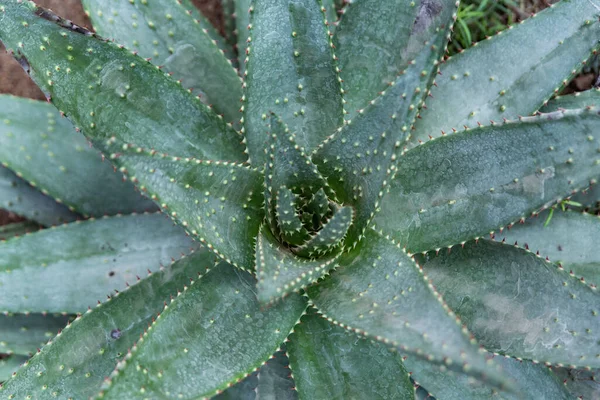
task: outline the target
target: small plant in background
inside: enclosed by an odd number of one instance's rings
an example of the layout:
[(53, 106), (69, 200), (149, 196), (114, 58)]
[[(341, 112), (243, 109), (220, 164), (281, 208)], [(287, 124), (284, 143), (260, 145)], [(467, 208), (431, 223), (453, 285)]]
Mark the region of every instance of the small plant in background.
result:
[[(448, 59), (446, 51), (460, 5), (453, 0), (394, 1), (360, 0), (343, 5), (321, 0), (224, 1), (226, 36), (222, 37), (187, 0), (82, 0), (96, 34), (24, 0), (0, 0), (0, 39), (47, 96), (48, 103), (0, 96), (0, 199), (2, 207), (28, 218), (27, 226), (8, 225), (0, 234), (9, 239), (0, 245), (0, 381), (0, 396), (11, 399), (110, 398), (408, 399), (434, 396), (441, 399), (598, 397), (595, 373), (600, 366), (599, 263), (596, 240), (600, 222), (596, 216), (567, 210), (575, 205), (594, 210), (600, 165), (598, 91), (557, 97), (596, 52), (600, 35), (597, 6), (590, 0), (563, 0), (525, 21)], [(481, 8), (465, 8), (464, 15), (480, 16)]]

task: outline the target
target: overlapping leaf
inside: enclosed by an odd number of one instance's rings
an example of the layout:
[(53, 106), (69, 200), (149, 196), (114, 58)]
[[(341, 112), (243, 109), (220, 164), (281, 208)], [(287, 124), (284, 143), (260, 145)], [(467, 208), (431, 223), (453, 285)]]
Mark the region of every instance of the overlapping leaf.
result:
[(428, 141), (430, 135), (437, 137), (441, 131), (451, 133), (453, 128), (460, 130), (464, 127), (478, 127), (478, 123), (488, 124), (490, 120), (501, 122), (504, 118), (512, 119), (520, 115), (529, 115), (537, 110), (554, 94), (558, 94), (560, 90), (582, 67), (582, 60), (586, 60), (599, 45), (597, 39), (600, 34), (600, 24), (597, 19), (598, 7), (594, 1), (584, 0), (558, 2), (536, 15), (467, 50), (450, 58), (441, 69), (442, 76), (437, 79), (437, 88), (432, 89), (432, 99), (427, 100), (427, 109), (421, 112), (422, 120), (417, 121), (413, 144), (417, 144), (417, 140)]
[[(406, 88), (406, 93), (411, 95), (417, 86), (423, 95), (427, 93), (436, 65), (444, 54), (457, 5), (454, 0), (423, 0), (418, 2), (407, 0), (396, 1), (362, 0), (348, 5), (335, 32), (334, 41), (336, 52), (340, 59), (340, 76), (344, 83), (345, 98), (348, 112), (352, 118), (382, 91), (407, 69), (412, 68), (417, 69), (417, 74), (421, 74), (421, 82), (411, 77), (411, 88)], [(399, 113), (398, 117), (404, 121), (405, 117)], [(405, 122), (410, 125), (412, 118)]]
[[(108, 399), (136, 397), (140, 393), (151, 397), (180, 398), (189, 399), (214, 395), (228, 387), (231, 382), (236, 382), (258, 367), (274, 353), (296, 323), (306, 307), (305, 301), (298, 295), (290, 296), (287, 300), (262, 311), (254, 293), (255, 283), (251, 275), (222, 262), (185, 291), (166, 307), (128, 357), (120, 362), (110, 380), (105, 385), (100, 397)], [(204, 366), (199, 371), (198, 365)]]
[(88, 398), (98, 392), (105, 377), (110, 374), (118, 360), (122, 358), (143, 333), (156, 315), (162, 311), (170, 296), (174, 296), (188, 284), (215, 264), (215, 256), (204, 248), (145, 279), (75, 320), (56, 337), (37, 354), (11, 379), (0, 388), (0, 395), (6, 397), (23, 398), (27, 396), (38, 399), (47, 398)]
[(160, 265), (165, 265), (199, 247), (183, 231), (162, 214), (148, 215), (134, 215), (68, 224), (57, 228), (44, 230), (0, 244), (0, 287), (4, 295), (0, 297), (0, 311), (21, 312), (63, 312), (74, 313), (83, 312), (115, 291), (120, 291), (152, 271), (156, 271)]
[(53, 199), (45, 195), (34, 188), (7, 168), (0, 166), (0, 207), (7, 210), (43, 225), (50, 226), (72, 221), (77, 219), (78, 215), (71, 211), (64, 205), (59, 204)]
[(423, 274), (408, 255), (386, 238), (369, 229), (365, 240), (349, 253), (345, 253), (338, 261), (341, 268), (332, 273), (330, 277), (307, 289), (307, 293), (318, 309), (327, 317), (346, 328), (402, 349), (406, 353), (418, 355), (432, 363), (483, 380), (492, 387), (502, 386), (502, 379), (461, 329), (451, 312), (444, 308), (443, 304), (424, 278)]
[(33, 354), (47, 342), (52, 338), (73, 319), (68, 316), (54, 315), (30, 314), (15, 314), (8, 313), (4, 314), (0, 314), (0, 353), (26, 355)]
[(258, 167), (263, 165), (267, 160), (264, 150), (267, 145), (263, 119), (273, 112), (280, 116), (294, 134), (299, 146), (310, 152), (342, 123), (343, 113), (340, 83), (338, 79), (329, 36), (319, 2), (312, 0), (291, 1), (287, 0), (257, 1), (252, 6), (251, 29), (245, 75), (247, 88), (244, 97), (244, 130), (251, 162)]
[(138, 52), (141, 57), (151, 58), (153, 64), (162, 66), (177, 79), (182, 81), (183, 87), (195, 89), (193, 94), (198, 94), (206, 104), (212, 104), (216, 113), (223, 114), (226, 121), (231, 122), (239, 120), (239, 102), (242, 95), (241, 80), (227, 57), (233, 58), (233, 52), (206, 18), (200, 14), (188, 0), (154, 0), (150, 2), (111, 0), (83, 0), (83, 4), (98, 34), (126, 45), (130, 50)]
[[(42, 102), (5, 95), (0, 95), (0, 163), (8, 167), (42, 191), (82, 214), (98, 217), (123, 213), (150, 211), (156, 209), (152, 203), (135, 192), (132, 183), (122, 181), (121, 174), (115, 173), (110, 163), (104, 161), (98, 151), (92, 148), (81, 134), (75, 131), (71, 123), (61, 116), (52, 105)], [(67, 215), (56, 215), (59, 220), (72, 221), (74, 218)], [(46, 225), (54, 225), (53, 221), (38, 221)], [(38, 210), (44, 214), (48, 211)]]
[(598, 254), (598, 238), (600, 234), (600, 219), (596, 216), (573, 211), (565, 212), (558, 210), (546, 211), (537, 216), (526, 220), (524, 224), (517, 224), (510, 229), (496, 234), (496, 241), (504, 241), (508, 244), (517, 244), (521, 247), (540, 254), (559, 264), (567, 271), (584, 280), (587, 284), (600, 286), (600, 254)]
[(319, 316), (313, 310), (303, 317), (300, 324), (296, 327), (287, 346), (297, 390), (300, 398), (342, 399), (346, 398), (367, 399), (408, 399), (414, 396), (414, 389), (407, 372), (398, 353), (390, 352), (384, 344), (363, 338), (357, 338), (356, 335), (332, 324)]
[(450, 253), (444, 251), (423, 265), (424, 269), (446, 301), (485, 348), (498, 353), (541, 362), (598, 368), (600, 364), (600, 358), (596, 357), (598, 345), (597, 333), (600, 329), (599, 309), (600, 299), (598, 292), (565, 271), (535, 255), (509, 245), (483, 240), (478, 243), (470, 242), (463, 247), (454, 247)]
[(390, 192), (383, 200), (381, 212), (375, 217), (375, 224), (412, 252), (425, 251), (459, 243), (491, 232), (527, 216), (545, 206), (570, 195), (574, 191), (584, 188), (600, 176), (600, 164), (596, 163), (600, 120), (595, 109), (554, 113), (526, 118), (519, 122), (497, 125), (440, 138), (408, 151), (400, 160), (398, 171), (390, 186)]

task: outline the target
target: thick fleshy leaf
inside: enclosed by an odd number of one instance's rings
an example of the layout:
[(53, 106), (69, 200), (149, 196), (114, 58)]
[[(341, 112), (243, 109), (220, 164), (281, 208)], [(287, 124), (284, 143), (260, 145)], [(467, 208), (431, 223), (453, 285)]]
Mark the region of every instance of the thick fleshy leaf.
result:
[(307, 212), (303, 214), (310, 216), (315, 216), (318, 221), (323, 220), (330, 211), (330, 205), (329, 200), (323, 189), (319, 189), (308, 201), (305, 208)]
[(235, 17), (237, 40), (237, 46), (239, 69), (241, 74), (244, 74), (246, 67), (245, 61), (244, 60), (247, 54), (248, 39), (250, 33), (249, 29), (251, 13), (250, 12), (250, 7), (253, 0), (235, 0)]
[(384, 344), (364, 338), (359, 338), (354, 334), (332, 324), (314, 312), (310, 312), (301, 318), (301, 322), (290, 336), (287, 346), (290, 362), (299, 397), (305, 399), (408, 399), (414, 396), (414, 388), (400, 356), (394, 352), (390, 352)]
[[(585, 0), (557, 2), (533, 17), (500, 33), (449, 59), (441, 68), (442, 75), (436, 79), (437, 88), (432, 88), (432, 98), (427, 100), (427, 109), (421, 112), (422, 119), (417, 121), (413, 143), (429, 140), (429, 135), (438, 137), (441, 131), (452, 132), (452, 128), (477, 127), (478, 123), (487, 124), (491, 120), (498, 122), (535, 112), (553, 95), (558, 93), (579, 70), (583, 66), (582, 61), (590, 57), (593, 50), (599, 47), (600, 25), (597, 21), (598, 7), (593, 1)], [(547, 40), (532, 40), (532, 38), (547, 38)]]
[(455, 244), (483, 235), (510, 224), (588, 185), (600, 175), (600, 164), (596, 163), (600, 121), (596, 111), (581, 110), (546, 114), (539, 117), (528, 117), (518, 121), (455, 134), (432, 141), (409, 151), (401, 158), (396, 176), (374, 222), (411, 252), (421, 252)]
[(409, 356), (403, 358), (404, 364), (417, 384), (423, 386), (433, 398), (452, 400), (476, 400), (494, 398), (509, 400), (530, 399), (547, 399), (566, 400), (571, 398), (565, 389), (560, 379), (545, 366), (541, 364), (535, 364), (529, 361), (522, 361), (501, 356), (497, 356), (493, 358), (496, 364), (500, 366), (504, 375), (510, 380), (515, 388), (513, 392), (504, 391), (500, 392), (495, 389), (469, 378), (466, 374), (459, 374), (442, 371), (437, 367), (418, 358)]
[(166, 74), (148, 62), (113, 43), (100, 40), (90, 33), (29, 2), (11, 0), (2, 4), (3, 22), (0, 27), (0, 39), (29, 72), (31, 76), (59, 110), (65, 112), (68, 116), (100, 150), (108, 154), (104, 141), (111, 138), (120, 143), (131, 143), (175, 156), (217, 160), (244, 161), (242, 138), (218, 116)]
[(600, 371), (596, 369), (594, 370), (580, 370), (561, 368), (554, 368), (554, 370), (560, 379), (563, 379), (564, 385), (574, 399), (575, 398), (585, 400), (591, 399), (594, 400), (600, 399)]
[(235, 68), (239, 68), (238, 57), (235, 53), (235, 49), (237, 48), (236, 13), (235, 7), (239, 0), (220, 0), (221, 5), (223, 12), (223, 25), (224, 35), (226, 42), (233, 51), (232, 63)]
[(206, 104), (211, 104), (217, 114), (223, 114), (226, 121), (231, 122), (239, 120), (239, 106), (242, 91), (240, 78), (227, 57), (232, 58), (233, 52), (229, 49), (226, 54), (221, 50), (228, 47), (206, 18), (197, 12), (189, 0), (155, 0), (151, 1), (93, 0), (83, 0), (84, 7), (88, 14), (97, 33), (127, 46), (130, 50), (135, 51), (142, 57), (151, 58), (153, 64), (162, 66), (187, 88), (193, 88), (194, 94), (199, 94)]
[[(418, 1), (404, 0), (396, 1), (362, 0), (348, 4), (335, 32), (334, 41), (341, 68), (340, 76), (344, 83), (345, 98), (350, 116), (354, 117), (359, 110), (364, 108), (400, 74), (416, 61), (412, 68), (417, 68), (417, 74), (421, 74), (422, 82), (413, 79), (412, 85), (419, 85), (421, 92), (426, 94), (434, 74), (434, 70), (445, 50), (457, 5), (456, 0), (424, 0)], [(416, 87), (408, 88), (406, 93), (412, 93)], [(404, 119), (404, 114), (398, 117)], [(410, 120), (404, 122), (410, 124)]]
[(56, 228), (44, 230), (0, 244), (0, 288), (5, 295), (0, 297), (0, 311), (19, 312), (63, 312), (74, 313), (83, 312), (113, 292), (125, 289), (128, 283), (134, 284), (139, 276), (145, 276), (150, 271), (156, 271), (160, 265), (166, 264), (198, 247), (183, 231), (162, 214), (134, 215), (73, 223)]
[(221, 263), (176, 298), (159, 316), (128, 357), (120, 362), (99, 397), (110, 399), (134, 398), (141, 392), (150, 397), (195, 399), (217, 394), (258, 367), (274, 353), (295, 325), (306, 308), (305, 300), (299, 295), (291, 296), (286, 300), (261, 311), (261, 306), (255, 295), (255, 282), (252, 276), (229, 265)]
[(11, 223), (6, 225), (0, 226), (0, 241), (4, 241), (12, 238), (25, 235), (36, 231), (42, 228), (37, 223), (26, 221), (22, 222)]
[(310, 237), (309, 233), (303, 225), (296, 211), (298, 202), (298, 198), (291, 190), (286, 187), (280, 187), (277, 192), (277, 196), (275, 200), (276, 206), (276, 214), (278, 229), (284, 242), (294, 246), (299, 246), (306, 242)]
[(422, 266), (451, 309), (455, 311), (473, 334), (486, 349), (498, 353), (541, 362), (598, 368), (600, 364), (597, 333), (600, 329), (599, 307), (600, 297), (596, 291), (566, 271), (534, 254), (509, 245), (483, 240), (478, 243), (470, 242), (461, 247), (453, 247), (450, 253), (442, 251), (438, 257), (433, 257)]
[(320, 231), (319, 231), (305, 243), (293, 251), (300, 256), (310, 258), (318, 258), (324, 254), (341, 247), (342, 243), (353, 221), (354, 213), (352, 207), (339, 207), (334, 210), (332, 217), (325, 223)]
[(524, 224), (516, 224), (511, 229), (495, 234), (495, 240), (504, 241), (508, 244), (518, 243), (519, 247), (524, 247), (559, 264), (567, 271), (591, 285), (600, 286), (600, 255), (598, 251), (598, 237), (600, 237), (600, 218), (593, 215), (571, 211), (564, 212), (559, 209), (542, 212), (537, 216), (526, 220)]
[(115, 214), (148, 211), (155, 209), (151, 201), (145, 199), (135, 192), (132, 183), (123, 182), (121, 175), (115, 173), (109, 162), (102, 162), (102, 158), (98, 151), (90, 147), (84, 136), (74, 130), (72, 124), (60, 115), (53, 106), (44, 102), (0, 94), (0, 162), (44, 192), (80, 213), (98, 217)]
[(322, 6), (325, 9), (324, 14), (325, 12), (326, 21), (329, 31), (333, 33), (335, 29), (335, 25), (338, 20), (338, 16), (335, 3), (335, 0), (321, 0)]
[(15, 371), (24, 363), (28, 360), (29, 356), (17, 355), (11, 355), (7, 357), (2, 357), (5, 355), (0, 354), (0, 382), (4, 381), (10, 378)]
[(297, 144), (309, 153), (342, 123), (343, 109), (340, 84), (336, 72), (336, 67), (327, 27), (324, 23), (325, 18), (318, 0), (275, 0), (255, 2), (252, 6), (251, 44), (248, 48), (244, 102), (244, 129), (251, 163), (261, 167), (267, 160), (264, 150), (267, 146), (263, 118), (273, 112), (280, 116), (296, 136)]
[(581, 92), (576, 92), (570, 95), (558, 96), (548, 102), (548, 104), (541, 108), (539, 112), (546, 113), (556, 111), (560, 109), (581, 109), (589, 106), (600, 107), (600, 88), (592, 89)]
[(268, 230), (263, 228), (259, 234), (257, 242), (256, 254), (257, 266), (256, 270), (258, 279), (257, 294), (259, 301), (263, 303), (268, 303), (305, 287), (321, 278), (337, 265), (335, 262), (340, 254), (335, 254), (313, 260), (299, 257), (278, 242)]
[(360, 239), (378, 209), (382, 197), (392, 176), (398, 154), (408, 136), (410, 128), (426, 90), (425, 83), (434, 69), (431, 59), (439, 56), (443, 50), (427, 47), (403, 73), (383, 91), (377, 99), (373, 100), (347, 125), (339, 129), (337, 133), (325, 141), (313, 155), (313, 160), (319, 169), (344, 205), (352, 205), (356, 211), (356, 217), (346, 240), (348, 244), (353, 244)]
[(264, 215), (263, 196), (264, 179), (262, 173), (244, 164), (224, 162), (203, 161), (196, 159), (172, 157), (149, 150), (129, 146), (121, 148), (114, 146), (114, 161), (123, 166), (122, 171), (131, 175), (131, 179), (139, 183), (141, 188), (173, 218), (178, 221), (190, 235), (199, 240), (225, 260), (243, 268), (251, 268), (254, 264), (254, 251), (253, 240), (256, 236)]
[(26, 355), (33, 354), (47, 342), (52, 338), (73, 319), (67, 316), (55, 315), (29, 314), (0, 314), (0, 353), (17, 354)]
[(37, 399), (67, 398), (71, 397), (79, 399), (88, 398), (98, 392), (104, 378), (110, 374), (119, 359), (123, 357), (134, 343), (147, 328), (153, 317), (162, 311), (169, 296), (174, 296), (200, 274), (213, 266), (215, 261), (215, 255), (202, 249), (145, 279), (78, 318), (66, 328), (37, 354), (9, 380), (0, 389), (0, 395), (4, 397), (24, 398), (28, 396)]
[(0, 208), (7, 210), (43, 225), (48, 226), (57, 225), (62, 223), (76, 220), (79, 216), (71, 211), (64, 205), (59, 204), (53, 199), (45, 195), (29, 185), (28, 183), (20, 178), (7, 168), (0, 166)]
[[(279, 350), (258, 371), (251, 374), (243, 380), (220, 394), (211, 398), (215, 400), (297, 400), (298, 396), (289, 366), (289, 361), (284, 350)], [(284, 349), (286, 345), (281, 345)]]
[(433, 364), (442, 365), (449, 369), (464, 372), (477, 379), (485, 379), (492, 387), (503, 385), (493, 366), (487, 364), (483, 355), (462, 330), (451, 311), (445, 308), (438, 294), (434, 292), (421, 271), (410, 257), (392, 242), (372, 230), (368, 230), (364, 241), (351, 251), (343, 255), (337, 262), (341, 267), (331, 274), (330, 278), (308, 288), (307, 293), (316, 306), (327, 318), (348, 329), (402, 349), (406, 353), (415, 354), (426, 359)]

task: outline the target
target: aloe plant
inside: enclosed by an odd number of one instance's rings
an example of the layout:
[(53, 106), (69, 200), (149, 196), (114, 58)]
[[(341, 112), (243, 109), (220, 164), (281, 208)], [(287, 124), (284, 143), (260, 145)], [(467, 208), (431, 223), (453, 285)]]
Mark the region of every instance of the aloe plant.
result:
[[(599, 48), (599, 7), (591, 0), (566, 0), (451, 58), (444, 56), (459, 4), (452, 0), (393, 1), (273, 0), (225, 0), (227, 38), (222, 38), (188, 0), (82, 0), (96, 32), (91, 32), (26, 0), (0, 0), (0, 39), (44, 92), (50, 104), (0, 97), (0, 156), (9, 184), (0, 186), (2, 205), (36, 222), (25, 236), (22, 226), (7, 227), (0, 248), (1, 325), (0, 334), (0, 395), (4, 398), (106, 398), (391, 399), (568, 398), (600, 395), (593, 376), (600, 366), (599, 263), (595, 250), (599, 219), (568, 208), (577, 203), (590, 210), (594, 203), (572, 197), (592, 194), (600, 172), (597, 93), (553, 99)], [(42, 348), (45, 334), (66, 323)]]

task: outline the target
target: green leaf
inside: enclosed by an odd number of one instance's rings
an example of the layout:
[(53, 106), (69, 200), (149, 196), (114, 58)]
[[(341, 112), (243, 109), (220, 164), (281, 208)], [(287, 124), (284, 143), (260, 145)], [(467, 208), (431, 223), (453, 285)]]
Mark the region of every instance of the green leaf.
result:
[(72, 320), (71, 317), (58, 315), (27, 314), (20, 314), (2, 313), (0, 316), (0, 353), (16, 354), (25, 355), (34, 354), (36, 350), (42, 347)]
[(335, 4), (335, 0), (322, 0), (321, 2), (324, 9), (325, 16), (327, 21), (327, 25), (331, 33), (333, 33), (338, 20), (338, 16)]
[(524, 218), (530, 214), (587, 186), (600, 175), (600, 165), (596, 164), (597, 146), (594, 139), (600, 126), (600, 119), (594, 110), (581, 110), (524, 118), (520, 121), (487, 127), (440, 138), (408, 151), (400, 160), (400, 166), (374, 222), (376, 226), (388, 233), (411, 252), (420, 252), (451, 245), (484, 235)]
[(105, 141), (111, 138), (120, 143), (130, 143), (179, 157), (197, 157), (202, 159), (244, 161), (242, 138), (218, 116), (182, 87), (153, 65), (110, 42), (106, 42), (41, 8), (30, 2), (8, 1), (2, 7), (3, 22), (0, 28), (0, 38), (29, 72), (31, 76), (59, 110), (63, 111), (105, 155), (110, 155), (105, 146)]
[(114, 291), (120, 291), (151, 271), (155, 271), (161, 264), (167, 264), (198, 246), (167, 218), (159, 214), (147, 215), (135, 215), (80, 222), (38, 232), (0, 244), (0, 289), (10, 292), (10, 296), (1, 296), (0, 301), (0, 311), (19, 312), (63, 312), (74, 313), (83, 312)]
[(598, 315), (599, 296), (596, 291), (551, 263), (536, 255), (512, 246), (484, 240), (478, 242), (470, 242), (461, 247), (453, 247), (449, 255), (445, 250), (437, 257), (432, 257), (423, 267), (428, 276), (432, 280), (450, 308), (455, 311), (482, 345), (490, 351), (515, 357), (553, 364), (560, 364), (598, 368), (600, 364), (600, 358), (596, 357), (598, 340), (596, 332), (600, 331), (600, 319)]
[[(257, 399), (290, 400), (297, 400), (298, 396), (289, 366), (289, 361), (284, 350), (280, 350), (273, 355), (258, 371), (251, 374), (243, 380), (220, 394), (212, 398), (214, 400), (253, 400)], [(285, 350), (285, 344), (281, 347)]]
[(83, 0), (84, 7), (91, 19), (96, 32), (101, 35), (126, 45), (130, 50), (139, 52), (140, 57), (151, 58), (153, 64), (162, 66), (187, 88), (194, 88), (194, 94), (198, 94), (206, 104), (211, 104), (217, 114), (223, 114), (227, 122), (239, 121), (239, 107), (242, 91), (240, 78), (228, 58), (233, 58), (232, 50), (227, 50), (226, 56), (222, 49), (228, 47), (206, 18), (200, 14), (188, 0), (154, 0), (150, 2), (111, 0)]
[(594, 184), (588, 188), (576, 193), (576, 194), (571, 197), (571, 200), (581, 205), (585, 209), (591, 212), (598, 212), (600, 205), (600, 185)]
[[(560, 1), (531, 18), (502, 32), (451, 58), (441, 68), (441, 76), (436, 79), (438, 87), (431, 90), (433, 98), (427, 100), (427, 109), (421, 112), (422, 120), (417, 121), (413, 143), (429, 140), (429, 135), (438, 136), (443, 131), (450, 134), (453, 128), (460, 130), (465, 126), (470, 128), (478, 126), (478, 122), (488, 124), (490, 120), (499, 122), (506, 118), (515, 118), (519, 115), (528, 115), (539, 109), (552, 95), (557, 94), (582, 67), (582, 60), (588, 59), (599, 46), (600, 24), (597, 20), (598, 9), (594, 1)], [(532, 38), (547, 38), (547, 40), (538, 40), (532, 45)]]
[(29, 357), (25, 356), (17, 355), (12, 355), (4, 358), (4, 355), (0, 355), (0, 382), (4, 381), (10, 378), (15, 371), (23, 364), (27, 361)]
[(250, 33), (249, 29), (250, 21), (250, 7), (253, 0), (235, 0), (235, 18), (237, 37), (237, 49), (239, 61), (239, 69), (242, 76), (245, 72), (246, 68), (245, 58), (247, 54), (248, 39)]
[[(236, 382), (258, 367), (275, 352), (297, 322), (306, 307), (306, 302), (297, 294), (263, 311), (255, 295), (255, 283), (251, 275), (222, 262), (180, 295), (162, 312), (128, 357), (120, 362), (100, 394), (101, 398), (133, 398), (144, 392), (145, 396), (165, 398), (180, 397), (186, 399), (212, 396), (227, 388), (231, 382)], [(198, 371), (198, 365), (203, 365), (202, 370)]]
[(20, 178), (7, 168), (0, 166), (0, 207), (46, 226), (50, 226), (72, 221), (78, 218), (77, 214), (72, 212), (65, 206), (58, 203), (53, 199), (43, 194), (31, 186), (25, 181)]
[(505, 241), (509, 244), (517, 243), (521, 248), (525, 247), (531, 251), (538, 252), (542, 257), (547, 257), (552, 261), (559, 264), (567, 271), (574, 274), (578, 278), (583, 279), (585, 283), (596, 287), (600, 285), (600, 255), (597, 250), (598, 246), (597, 238), (600, 237), (600, 218), (593, 215), (571, 211), (564, 212), (559, 209), (554, 210), (552, 221), (545, 226), (545, 219), (549, 212), (543, 212), (538, 216), (530, 218), (523, 224), (516, 224), (510, 229), (496, 234), (495, 241)]
[(71, 398), (83, 399), (92, 396), (98, 392), (104, 378), (110, 374), (119, 359), (121, 359), (146, 330), (153, 317), (162, 311), (169, 296), (174, 296), (200, 274), (213, 266), (215, 262), (215, 256), (203, 248), (191, 255), (152, 275), (76, 319), (73, 323), (47, 345), (29, 361), (27, 365), (20, 369), (17, 375), (0, 386), (0, 394), (4, 397), (24, 398), (29, 395), (36, 399)]
[(22, 236), (36, 231), (42, 228), (37, 224), (33, 222), (25, 221), (23, 222), (11, 223), (6, 225), (0, 226), (0, 241), (4, 241), (14, 237)]
[(118, 144), (114, 144), (115, 163), (122, 166), (123, 170), (131, 175), (131, 179), (140, 183), (140, 187), (172, 217), (178, 221), (187, 232), (221, 257), (241, 268), (252, 268), (254, 264), (254, 251), (253, 238), (255, 238), (264, 217), (263, 193), (264, 179), (262, 173), (244, 164), (173, 157), (157, 153), (153, 150), (137, 148), (129, 146), (121, 148)]
[(278, 223), (278, 228), (284, 242), (296, 246), (302, 245), (304, 243), (310, 238), (309, 233), (303, 225), (296, 211), (298, 200), (297, 196), (289, 189), (283, 185), (277, 192), (278, 194), (275, 200), (276, 206), (276, 215)]
[[(352, 118), (383, 90), (408, 68), (416, 68), (418, 73), (423, 72), (423, 81), (418, 83), (422, 94), (426, 94), (438, 63), (443, 55), (449, 38), (455, 12), (458, 5), (455, 0), (425, 0), (418, 2), (410, 0), (363, 0), (349, 4), (346, 8), (335, 32), (334, 40), (336, 52), (340, 59), (340, 76), (344, 83), (346, 107)], [(413, 60), (418, 64), (411, 67)], [(406, 91), (411, 94), (415, 88)], [(410, 124), (409, 120), (404, 123)]]
[(335, 249), (340, 247), (353, 221), (354, 214), (352, 207), (337, 207), (332, 216), (323, 226), (321, 230), (316, 233), (310, 240), (293, 250), (298, 255), (309, 258), (316, 258), (325, 254)]
[(589, 106), (596, 107), (600, 107), (600, 87), (595, 89), (592, 89), (581, 92), (576, 92), (570, 95), (558, 96), (548, 102), (548, 104), (541, 108), (539, 112), (548, 113), (562, 109), (581, 109)]
[(0, 94), (0, 162), (44, 192), (80, 213), (98, 217), (120, 213), (140, 212), (155, 209), (152, 202), (135, 193), (133, 185), (123, 181), (121, 175), (115, 172), (110, 163), (104, 162), (98, 151), (90, 147), (84, 136), (74, 130), (72, 125), (56, 111), (55, 107), (45, 102), (37, 101)]
[(428, 391), (430, 396), (450, 400), (475, 400), (497, 398), (509, 400), (528, 399), (571, 399), (560, 379), (545, 366), (527, 361), (518, 360), (501, 356), (492, 357), (488, 354), (502, 369), (503, 374), (511, 381), (516, 389), (514, 392), (499, 392), (495, 389), (473, 380), (464, 374), (458, 374), (442, 371), (437, 367), (415, 357), (403, 357), (404, 364), (417, 384), (422, 385)]
[(306, 206), (305, 205), (306, 212), (302, 214), (312, 217), (315, 216), (318, 221), (323, 220), (330, 211), (330, 205), (329, 200), (323, 189), (321, 188), (308, 200)]
[(280, 244), (267, 229), (262, 228), (258, 237), (256, 253), (257, 266), (256, 271), (258, 280), (257, 295), (260, 302), (268, 303), (285, 296), (292, 292), (306, 287), (328, 273), (331, 269), (336, 267), (336, 263), (339, 253), (311, 260), (299, 257), (287, 248)]
[(466, 331), (462, 331), (452, 312), (446, 308), (438, 293), (434, 292), (421, 271), (410, 257), (392, 242), (372, 230), (368, 230), (364, 241), (351, 251), (343, 255), (337, 262), (341, 267), (331, 274), (330, 278), (308, 288), (307, 293), (314, 304), (326, 318), (347, 329), (397, 347), (409, 354), (415, 354), (426, 359), (433, 364), (445, 366), (449, 370), (467, 373), (471, 377), (488, 382), (492, 386), (502, 386), (502, 380), (470, 340)]
[(234, 55), (232, 59), (232, 63), (235, 69), (239, 68), (238, 56), (235, 54), (235, 50), (237, 47), (236, 14), (235, 5), (240, 1), (236, 0), (222, 0), (220, 1), (223, 12), (223, 19), (224, 35), (226, 42), (234, 51)]
[(264, 150), (267, 146), (267, 137), (264, 133), (263, 118), (273, 112), (280, 116), (295, 135), (298, 145), (309, 153), (342, 123), (343, 111), (340, 83), (337, 76), (331, 43), (319, 2), (312, 0), (275, 0), (271, 1), (257, 1), (252, 6), (252, 16), (251, 45), (248, 49), (244, 102), (244, 130), (251, 162), (257, 166), (263, 165), (267, 160)]
[(294, 381), (292, 377), (285, 345), (281, 345), (283, 350), (278, 351), (260, 370), (258, 375), (257, 398), (260, 399), (294, 400), (298, 399), (298, 394), (296, 390)]
[(561, 368), (554, 368), (554, 370), (559, 377), (564, 380), (564, 385), (572, 396), (572, 398), (585, 399), (596, 399), (600, 398), (600, 384), (598, 380), (599, 371), (597, 369), (589, 371), (587, 370), (580, 370)]
[(330, 323), (316, 314), (314, 310), (301, 318), (300, 324), (296, 327), (287, 344), (291, 367), (298, 392), (300, 398), (339, 399), (408, 399), (413, 397), (415, 392), (408, 373), (402, 363), (402, 358), (396, 353), (389, 351), (384, 344), (362, 338)]

